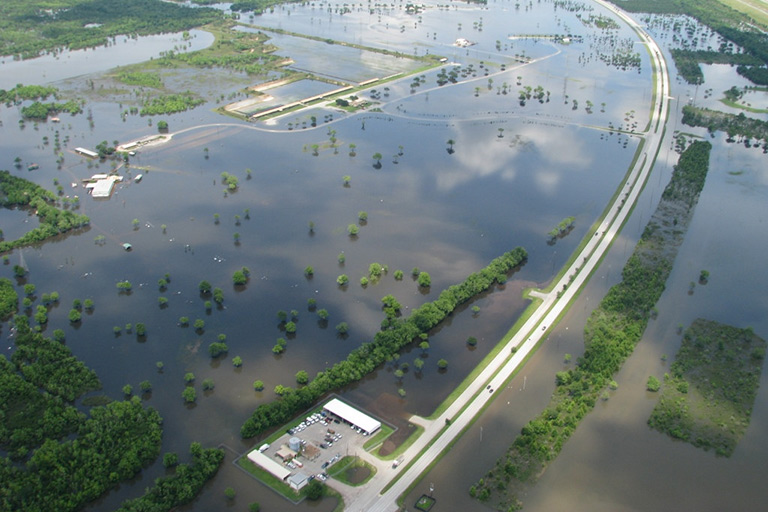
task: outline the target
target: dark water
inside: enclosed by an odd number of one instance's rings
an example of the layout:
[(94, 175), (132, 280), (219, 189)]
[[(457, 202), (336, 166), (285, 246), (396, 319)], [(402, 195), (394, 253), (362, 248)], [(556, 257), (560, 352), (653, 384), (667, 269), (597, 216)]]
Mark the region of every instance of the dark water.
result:
[[(336, 17), (310, 6), (282, 6), (258, 23), (398, 50), (441, 53), (462, 64), (506, 63), (508, 72), (493, 74), (493, 87), (483, 74), (452, 87), (436, 87), (435, 72), (411, 95), (408, 81), (391, 83), (391, 99), (385, 98), (381, 113), (333, 114), (333, 123), (298, 129), (314, 114), (320, 121), (330, 112), (315, 108), (264, 125), (206, 126), (178, 134), (167, 145), (144, 149), (120, 172), (127, 177), (144, 174), (142, 182), (118, 184), (112, 199), (97, 202), (69, 184), (106, 169), (70, 152), (76, 146), (92, 147), (102, 140), (132, 140), (156, 131), (146, 118), (120, 119), (121, 107), (93, 100), (86, 105), (95, 120), (91, 127), (84, 115), (63, 118), (60, 124), (18, 124), (19, 107), (1, 108), (0, 168), (13, 169), (13, 158), (24, 160), (18, 173), (51, 189), (58, 178), (66, 194), (80, 194), (80, 211), (92, 217), (89, 230), (12, 254), (2, 276), (23, 258), (40, 293), (59, 291), (63, 301), (50, 312), (47, 332), (62, 327), (69, 347), (101, 376), (105, 394), (119, 398), (123, 385), (153, 383), (153, 392), (145, 398), (165, 419), (163, 450), (185, 453), (190, 441), (229, 446), (228, 462), (255, 441), (241, 441), (238, 428), (258, 404), (272, 399), (275, 384), (295, 385), (293, 374), (305, 369), (312, 376), (374, 336), (383, 317), (380, 297), (393, 293), (409, 312), (500, 254), (522, 244), (529, 252), (529, 260), (506, 284), (458, 311), (430, 336), (431, 349), (424, 356), (419, 349), (404, 350), (400, 360), (411, 365), (400, 383), (387, 365), (343, 394), (400, 425), (409, 414), (429, 415), (515, 321), (525, 305), (519, 294), (524, 287), (548, 282), (588, 230), (622, 179), (638, 141), (589, 127), (647, 122), (650, 95), (647, 55), (640, 70), (619, 71), (579, 56), (590, 54), (590, 41), (564, 46), (515, 40), (510, 47), (505, 37), (535, 29), (542, 32), (587, 31), (573, 14), (542, 4), (516, 12), (513, 3), (428, 10), (414, 29), (414, 18), (395, 10), (383, 12), (381, 22), (366, 10)], [(712, 159), (725, 167), (745, 171), (709, 179), (668, 289), (685, 290), (701, 266), (711, 271), (708, 285), (667, 307), (676, 314), (666, 321), (662, 305), (655, 325), (686, 323), (698, 315), (746, 322), (760, 332), (763, 290), (743, 267), (756, 265), (765, 191), (760, 151), (719, 145)], [(423, 482), (434, 481), (442, 503), (464, 503), (467, 489), (547, 400), (564, 355), (581, 351), (581, 328), (591, 306), (616, 278), (667, 179), (669, 167), (659, 165), (641, 202), (596, 278), (560, 327), (482, 419)], [(286, 502), (228, 463), (189, 510), (223, 509), (225, 486), (237, 489), (235, 509), (259, 500), (265, 509), (280, 509)], [(159, 462), (90, 509), (111, 510), (123, 499), (137, 495), (164, 470)], [(213, 123), (238, 123), (209, 111), (215, 104), (166, 118), (173, 132)], [(270, 350), (279, 336), (278, 310), (299, 311), (296, 335), (289, 338), (286, 352), (276, 357)], [(559, 467), (569, 467), (567, 450), (596, 449), (588, 436), (593, 413), (544, 478), (555, 478)], [(206, 311), (196, 286), (201, 279), (223, 289), (223, 307)], [(552, 91), (550, 102), (517, 104), (518, 75), (524, 84)], [(66, 320), (72, 299), (92, 298), (97, 307), (78, 327)], [(546, 233), (564, 217), (576, 216), (576, 229), (554, 245), (547, 245)], [(25, 230), (26, 213), (0, 212), (6, 239)], [(182, 404), (183, 374), (193, 371), (199, 398), (193, 407)], [(620, 391), (600, 409), (613, 422), (611, 413), (629, 391), (643, 388), (620, 380)], [(359, 281), (377, 261), (390, 272), (378, 282), (361, 288)], [(229, 354), (215, 361), (206, 353), (218, 334), (226, 334)], [(69, 139), (59, 171), (50, 144), (56, 132)], [(245, 266), (252, 270), (249, 284), (241, 290), (231, 285), (232, 272)], [(431, 273), (432, 287), (424, 291), (409, 276), (414, 266)], [(147, 324), (146, 340), (112, 328), (138, 322)], [(548, 57), (535, 65), (514, 69), (513, 54)], [(225, 194), (220, 175), (224, 171), (239, 177), (239, 190)], [(540, 500), (569, 498), (542, 479)], [(178, 326), (179, 316), (205, 320), (205, 332)], [(355, 240), (346, 235), (362, 210), (369, 218)], [(307, 309), (307, 298), (331, 314), (326, 325)], [(658, 354), (649, 354), (637, 382), (659, 367)], [(651, 402), (641, 395), (624, 407), (638, 416)], [(464, 36), (480, 44), (464, 50), (449, 45)], [(645, 431), (644, 418), (627, 426), (639, 440)], [(666, 461), (666, 439), (647, 452)], [(115, 284), (126, 279), (134, 285), (130, 295), (119, 294)], [(334, 327), (344, 320), (350, 326), (348, 337), (338, 337)], [(156, 282), (168, 272), (172, 278), (167, 291), (160, 292)], [(561, 503), (530, 500), (533, 508), (559, 508)], [(214, 378), (215, 390), (203, 394), (200, 381)], [(77, 78), (58, 83), (71, 90), (83, 89)], [(630, 494), (640, 492), (631, 477), (622, 481)], [(236, 93), (240, 82), (221, 86), (221, 94)], [(639, 482), (657, 468), (637, 467)], [(348, 274), (351, 284), (340, 290), (337, 275)], [(424, 372), (414, 372), (413, 359), (423, 356)], [(448, 359), (448, 372), (437, 372), (436, 360)], [(329, 147), (329, 130), (335, 130), (338, 152)], [(252, 381), (264, 380), (264, 392), (253, 392)], [(383, 154), (381, 169), (374, 169), (373, 153)], [(675, 339), (669, 335), (664, 350), (673, 355)], [(237, 354), (245, 361), (236, 370), (229, 361)], [(27, 162), (39, 162), (40, 171), (26, 172)], [(595, 103), (592, 115), (583, 110), (587, 99)], [(466, 338), (474, 335), (480, 343), (468, 349)], [(398, 268), (407, 276), (399, 282), (392, 277)], [(313, 265), (314, 277), (303, 276), (304, 267)], [(133, 252), (124, 252), (121, 243), (131, 242)], [(564, 98), (579, 99), (577, 111)], [(93, 237), (106, 236), (104, 245), (96, 245)], [(762, 421), (757, 407), (752, 427)], [(349, 144), (356, 144), (356, 156), (349, 156)], [(343, 266), (336, 259), (342, 251), (347, 256)]]

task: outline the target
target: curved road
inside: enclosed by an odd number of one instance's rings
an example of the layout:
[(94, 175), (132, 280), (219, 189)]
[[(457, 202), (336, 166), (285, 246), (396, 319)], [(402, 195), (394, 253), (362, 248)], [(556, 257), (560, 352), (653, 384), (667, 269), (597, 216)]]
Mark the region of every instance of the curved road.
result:
[[(522, 363), (567, 307), (578, 291), (586, 282), (617, 235), (637, 199), (650, 172), (664, 133), (663, 127), (668, 114), (669, 79), (665, 61), (658, 46), (642, 28), (624, 12), (602, 0), (594, 0), (615, 13), (636, 31), (643, 43), (647, 45), (656, 71), (655, 94), (649, 129), (645, 134), (645, 150), (631, 171), (623, 192), (619, 194), (595, 234), (549, 293), (544, 295), (542, 303), (516, 334), (507, 341), (504, 348), (486, 367), (446, 411), (433, 421), (426, 423), (424, 433), (404, 454), (404, 464), (398, 472), (404, 472), (394, 484), (382, 495), (382, 491), (396, 471), (378, 462), (379, 472), (365, 487), (354, 489), (342, 489), (347, 511), (386, 512), (397, 510), (396, 500), (412, 483), (416, 481), (476, 416), (494, 395), (485, 391), (487, 384), (493, 390), (501, 389), (504, 383)], [(520, 346), (515, 354), (507, 360), (512, 348)], [(566, 291), (558, 299), (557, 292), (567, 285)], [(451, 425), (443, 431), (447, 419), (451, 419)], [(434, 443), (424, 450), (430, 442)]]

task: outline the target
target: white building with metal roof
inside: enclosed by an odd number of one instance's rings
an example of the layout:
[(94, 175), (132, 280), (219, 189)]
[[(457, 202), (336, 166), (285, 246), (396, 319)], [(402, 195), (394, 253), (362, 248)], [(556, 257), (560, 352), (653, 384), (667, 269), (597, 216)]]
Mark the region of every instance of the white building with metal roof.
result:
[(381, 426), (381, 422), (340, 400), (335, 398), (324, 405), (324, 410), (333, 414), (359, 428), (369, 434), (376, 432)]

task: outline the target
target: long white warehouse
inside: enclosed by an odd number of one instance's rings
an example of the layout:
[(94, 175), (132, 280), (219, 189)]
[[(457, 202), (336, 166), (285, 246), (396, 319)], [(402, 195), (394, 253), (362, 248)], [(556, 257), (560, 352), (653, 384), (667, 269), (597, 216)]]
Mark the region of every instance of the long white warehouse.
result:
[(378, 430), (381, 426), (381, 422), (373, 418), (353, 407), (335, 398), (324, 405), (324, 410), (333, 414), (359, 428), (365, 432), (371, 434)]

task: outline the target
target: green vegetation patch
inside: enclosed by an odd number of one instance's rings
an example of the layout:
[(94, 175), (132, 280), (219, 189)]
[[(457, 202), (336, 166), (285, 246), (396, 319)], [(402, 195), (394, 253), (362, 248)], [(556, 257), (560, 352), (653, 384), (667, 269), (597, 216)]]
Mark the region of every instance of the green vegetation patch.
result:
[(146, 490), (145, 494), (141, 497), (124, 502), (117, 512), (142, 512), (147, 511), (162, 512), (169, 511), (192, 500), (199, 492), (205, 483), (216, 474), (224, 458), (224, 451), (216, 448), (202, 449), (198, 443), (192, 443), (191, 450), (193, 457), (193, 464), (179, 464), (173, 475), (156, 479), (154, 485)]
[(653, 308), (663, 291), (677, 252), (691, 219), (708, 171), (711, 143), (697, 140), (682, 154), (658, 205), (633, 253), (622, 271), (622, 281), (612, 287), (588, 319), (585, 329), (585, 351), (575, 368), (557, 373), (555, 380), (557, 386), (549, 404), (543, 412), (524, 426), (520, 434), (492, 469), (469, 489), (471, 496), (481, 501), (493, 500), (500, 510), (515, 509), (522, 506), (519, 497), (528, 482), (534, 481), (558, 454), (583, 417), (591, 410), (642, 336)]
[(163, 87), (163, 83), (159, 76), (154, 73), (140, 72), (122, 72), (117, 76), (117, 80), (125, 84), (159, 89)]
[(14, 88), (7, 90), (0, 89), (0, 103), (17, 103), (23, 100), (34, 100), (47, 99), (50, 95), (55, 97), (59, 90), (54, 87), (50, 87), (35, 85), (26, 86), (22, 84), (17, 84)]
[(754, 334), (751, 329), (742, 329), (698, 318), (685, 333), (682, 345), (668, 374), (664, 378), (662, 394), (648, 421), (649, 426), (674, 438), (685, 441), (705, 450), (714, 449), (717, 455), (729, 457), (749, 425), (753, 406), (756, 396), (766, 351), (766, 341)]
[(67, 405), (61, 397), (47, 393), (40, 393), (37, 386), (27, 381), (16, 372), (16, 367), (6, 360), (4, 356), (0, 356), (0, 446), (7, 450), (12, 459), (18, 460), (24, 458), (30, 449), (40, 446), (46, 438), (58, 439), (70, 433), (75, 432), (85, 419), (84, 415), (71, 406)]
[(341, 482), (351, 486), (359, 486), (363, 485), (373, 478), (376, 473), (376, 468), (359, 457), (353, 456), (345, 456), (327, 470), (328, 474), (333, 478)]
[[(667, 14), (683, 14), (688, 15), (711, 28), (725, 39), (744, 49), (743, 53), (756, 59), (756, 63), (748, 64), (731, 61), (731, 59), (749, 58), (741, 57), (728, 51), (725, 44), (721, 45), (719, 52), (691, 52), (679, 62), (675, 55), (675, 61), (682, 76), (690, 83), (701, 83), (703, 78), (696, 59), (715, 59), (715, 63), (721, 59), (738, 64), (737, 72), (754, 83), (768, 86), (768, 35), (757, 26), (751, 17), (730, 7), (720, 0), (612, 0), (615, 4), (628, 11), (633, 12)], [(722, 52), (723, 56), (716, 56)]]
[(0, 321), (5, 321), (18, 310), (18, 295), (11, 281), (6, 278), (0, 278)]
[(54, 207), (55, 195), (51, 192), (27, 180), (13, 176), (7, 171), (0, 171), (0, 206), (7, 208), (20, 207), (33, 207), (40, 223), (38, 227), (34, 228), (18, 239), (0, 242), (0, 253), (16, 248), (40, 242), (62, 233), (85, 226), (90, 222), (89, 217), (70, 211)]
[(187, 91), (179, 94), (170, 94), (158, 96), (150, 96), (146, 98), (140, 112), (141, 116), (148, 115), (157, 115), (177, 113), (185, 111), (205, 103), (205, 100), (196, 96), (191, 91)]
[(706, 127), (710, 133), (717, 131), (723, 131), (727, 133), (729, 142), (733, 142), (736, 136), (739, 136), (748, 139), (768, 141), (768, 122), (746, 116), (744, 113), (734, 114), (726, 113), (709, 109), (687, 105), (683, 107), (683, 117), (682, 121), (685, 125), (700, 127)]
[(145, 35), (172, 32), (179, 32), (203, 25), (223, 17), (221, 11), (209, 8), (191, 8), (160, 0), (132, 0), (128, 2), (121, 0), (3, 0), (0, 4), (0, 55), (20, 55), (24, 58), (36, 57), (44, 52), (62, 49), (78, 49), (105, 45), (110, 38), (119, 35)]

